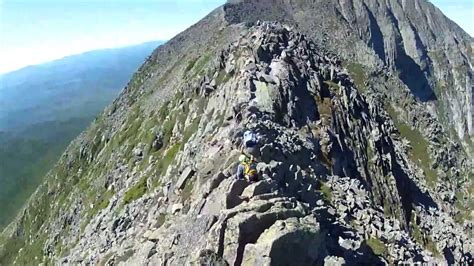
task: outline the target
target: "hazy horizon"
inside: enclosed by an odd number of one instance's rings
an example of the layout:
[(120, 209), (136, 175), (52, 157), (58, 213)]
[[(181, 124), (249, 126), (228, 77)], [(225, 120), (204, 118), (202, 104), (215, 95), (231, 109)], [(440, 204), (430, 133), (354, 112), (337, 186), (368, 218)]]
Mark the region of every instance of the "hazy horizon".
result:
[[(65, 55), (65, 56), (36, 64), (26, 65), (17, 69), (11, 71), (5, 72), (0, 72), (0, 77), (3, 76), (13, 73), (21, 71), (25, 69), (43, 65), (54, 64), (55, 62), (78, 56), (86, 55), (86, 54), (104, 51), (111, 50), (118, 50), (124, 48), (131, 48), (153, 43), (156, 43), (156, 48), (160, 45), (166, 42), (166, 40), (150, 40), (152, 41), (148, 41), (137, 43), (128, 44), (115, 47), (105, 48), (100, 48), (81, 52), (73, 54)], [(1, 90), (1, 85), (0, 88)]]
[(40, 64), (62, 58), (69, 55), (79, 54), (89, 51), (107, 48), (113, 48), (133, 45), (156, 40), (168, 40), (198, 21), (225, 1), (221, 0), (183, 0), (179, 1), (159, 0), (142, 0), (138, 1), (116, 0), (49, 0), (45, 1), (37, 0), (0, 0), (0, 59), (0, 73), (8, 73), (27, 66)]
[[(131, 46), (152, 41), (167, 41), (199, 20), (213, 10), (227, 1), (223, 0), (183, 0), (179, 1), (159, 0), (142, 0), (138, 1), (116, 0), (49, 0), (45, 1), (25, 0), (0, 0), (0, 56), (2, 60), (0, 64), (0, 74), (6, 74), (30, 66), (47, 63), (69, 56), (76, 55), (95, 50)], [(468, 0), (431, 0), (444, 14), (459, 25), (472, 36), (474, 35), (474, 24), (470, 21), (474, 13), (474, 1)]]

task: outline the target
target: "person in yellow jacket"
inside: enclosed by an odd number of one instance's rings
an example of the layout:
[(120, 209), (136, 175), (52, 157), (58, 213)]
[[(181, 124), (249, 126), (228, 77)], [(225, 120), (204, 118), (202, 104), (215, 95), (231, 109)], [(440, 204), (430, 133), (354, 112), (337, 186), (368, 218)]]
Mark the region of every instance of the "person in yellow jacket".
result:
[(239, 164), (237, 168), (236, 177), (238, 179), (244, 179), (248, 181), (249, 182), (254, 182), (258, 180), (258, 173), (256, 167), (256, 162), (251, 158), (250, 158), (244, 154), (239, 155)]

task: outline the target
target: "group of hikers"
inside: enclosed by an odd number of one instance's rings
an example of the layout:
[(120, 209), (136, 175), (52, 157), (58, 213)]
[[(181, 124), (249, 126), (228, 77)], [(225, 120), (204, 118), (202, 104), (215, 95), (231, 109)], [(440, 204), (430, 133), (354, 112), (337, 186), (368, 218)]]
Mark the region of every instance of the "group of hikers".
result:
[(257, 160), (259, 157), (258, 137), (256, 133), (250, 130), (248, 130), (243, 133), (242, 144), (240, 150), (241, 153), (239, 157), (239, 164), (237, 168), (236, 175), (236, 179), (244, 179), (250, 182), (254, 182), (258, 181)]

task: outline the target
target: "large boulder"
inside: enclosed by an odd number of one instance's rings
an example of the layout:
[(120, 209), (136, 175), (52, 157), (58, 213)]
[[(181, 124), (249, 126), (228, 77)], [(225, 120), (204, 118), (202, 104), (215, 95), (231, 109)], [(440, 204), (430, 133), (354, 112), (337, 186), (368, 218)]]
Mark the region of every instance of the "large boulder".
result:
[(314, 265), (321, 264), (326, 253), (325, 246), (325, 234), (320, 231), (319, 226), (314, 220), (308, 219), (291, 218), (284, 220), (279, 220), (263, 232), (254, 244), (247, 244), (245, 247), (243, 265)]

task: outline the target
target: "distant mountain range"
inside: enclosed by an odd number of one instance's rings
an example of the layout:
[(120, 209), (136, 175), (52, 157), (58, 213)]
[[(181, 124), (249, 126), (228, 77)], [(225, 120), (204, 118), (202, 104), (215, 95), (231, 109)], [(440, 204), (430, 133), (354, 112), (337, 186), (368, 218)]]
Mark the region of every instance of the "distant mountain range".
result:
[(36, 188), (44, 175), (52, 166), (69, 142), (80, 133), (107, 104), (116, 97), (137, 69), (161, 42), (154, 41), (128, 47), (97, 50), (76, 55), (39, 65), (31, 66), (9, 73), (0, 75), (0, 147), (0, 202), (2, 209), (0, 216), (0, 228), (6, 224)]

